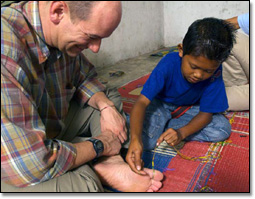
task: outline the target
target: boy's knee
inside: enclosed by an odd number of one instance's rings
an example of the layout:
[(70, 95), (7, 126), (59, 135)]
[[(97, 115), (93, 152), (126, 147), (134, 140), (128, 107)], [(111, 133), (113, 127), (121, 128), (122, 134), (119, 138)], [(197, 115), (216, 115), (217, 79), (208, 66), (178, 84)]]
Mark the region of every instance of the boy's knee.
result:
[(214, 130), (215, 131), (211, 132), (214, 136), (213, 135), (214, 139), (212, 141), (214, 142), (223, 141), (230, 137), (231, 131), (231, 123), (230, 125), (229, 120), (222, 115), (217, 115), (214, 119), (213, 124)]
[(208, 133), (209, 139), (212, 142), (218, 142), (223, 141), (229, 138), (229, 137), (231, 133), (231, 126), (229, 122), (225, 122), (227, 123), (224, 123), (224, 125), (218, 126), (215, 127), (217, 128), (212, 128), (210, 132)]
[(223, 128), (217, 130), (219, 131), (215, 134), (217, 135), (219, 135), (214, 138), (216, 139), (211, 141), (213, 142), (217, 142), (224, 141), (229, 138), (231, 131), (231, 129)]

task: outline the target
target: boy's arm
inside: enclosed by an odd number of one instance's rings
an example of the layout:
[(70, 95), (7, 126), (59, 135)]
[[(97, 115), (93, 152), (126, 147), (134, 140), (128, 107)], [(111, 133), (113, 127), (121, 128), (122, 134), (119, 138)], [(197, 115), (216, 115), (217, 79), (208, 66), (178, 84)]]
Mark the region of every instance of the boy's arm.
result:
[(130, 127), (131, 141), (129, 147), (128, 152), (126, 156), (126, 160), (130, 167), (133, 171), (139, 174), (146, 175), (146, 174), (142, 169), (142, 162), (141, 158), (143, 149), (142, 138), (142, 134), (143, 122), (145, 114), (146, 107), (150, 104), (150, 100), (145, 97), (145, 96), (141, 94), (135, 104), (131, 112), (130, 121)]
[(164, 132), (160, 137), (157, 142), (157, 146), (158, 145), (163, 141), (165, 140), (168, 144), (172, 145), (176, 145), (182, 141), (182, 140), (191, 135), (197, 132), (203, 128), (211, 122), (212, 118), (212, 113), (200, 112), (186, 125), (181, 128), (175, 130), (171, 128)]

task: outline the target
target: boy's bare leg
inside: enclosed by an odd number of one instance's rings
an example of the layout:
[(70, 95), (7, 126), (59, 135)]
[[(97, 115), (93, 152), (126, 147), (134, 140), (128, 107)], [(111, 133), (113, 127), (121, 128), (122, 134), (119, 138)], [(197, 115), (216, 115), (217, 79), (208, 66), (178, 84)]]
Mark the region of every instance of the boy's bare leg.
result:
[(161, 188), (162, 184), (161, 180), (163, 179), (163, 174), (160, 172), (155, 170), (154, 178), (153, 175), (153, 170), (151, 169), (144, 168), (144, 170), (148, 175), (145, 176), (139, 175), (132, 171), (129, 166), (122, 158), (119, 154), (115, 156), (101, 158), (94, 166), (94, 168), (100, 179), (102, 184), (106, 185), (123, 192), (153, 192), (157, 191)]

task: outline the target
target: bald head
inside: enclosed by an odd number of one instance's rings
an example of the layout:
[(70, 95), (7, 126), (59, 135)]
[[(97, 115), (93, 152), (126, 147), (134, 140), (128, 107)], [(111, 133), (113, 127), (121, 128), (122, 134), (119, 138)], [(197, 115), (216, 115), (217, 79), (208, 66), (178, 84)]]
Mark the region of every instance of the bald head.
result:
[(93, 8), (94, 9), (96, 6), (96, 14), (98, 14), (102, 11), (100, 8), (104, 9), (103, 10), (104, 13), (106, 10), (107, 9), (116, 13), (117, 14), (119, 19), (121, 18), (121, 2), (119, 1), (66, 1), (67, 4), (69, 8), (71, 20), (75, 23), (77, 21), (82, 20), (86, 20), (90, 17), (92, 12), (94, 12)]
[[(71, 56), (75, 56), (79, 54), (82, 50), (89, 49), (96, 54), (99, 51), (102, 39), (110, 36), (113, 32), (118, 26), (121, 20), (122, 10), (120, 1), (101, 1), (91, 2), (73, 1), (68, 3), (64, 1), (57, 1), (43, 2), (39, 1), (39, 9), (45, 40), (48, 45), (55, 47), (62, 51), (67, 53)], [(74, 9), (79, 6), (78, 10)], [(71, 7), (75, 4), (74, 8)]]
[(109, 30), (109, 34), (108, 36), (116, 29), (119, 24), (120, 23), (122, 14), (121, 5), (120, 1), (101, 1), (97, 3), (96, 3), (94, 7), (92, 9), (90, 15), (88, 19), (89, 20), (96, 22), (97, 21), (99, 22), (100, 20), (102, 27), (100, 28), (104, 29), (108, 29)]

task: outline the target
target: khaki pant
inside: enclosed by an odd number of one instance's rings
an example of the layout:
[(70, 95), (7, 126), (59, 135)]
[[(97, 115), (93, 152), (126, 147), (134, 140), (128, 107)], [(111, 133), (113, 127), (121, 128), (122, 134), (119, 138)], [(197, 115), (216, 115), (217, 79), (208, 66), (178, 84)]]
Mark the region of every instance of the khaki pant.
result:
[[(100, 181), (90, 164), (86, 164), (79, 167), (60, 176), (36, 185), (23, 188), (14, 187), (5, 183), (1, 182), (1, 192), (103, 192), (104, 190)], [(56, 139), (72, 142), (80, 142), (85, 140), (89, 137), (94, 137), (101, 134), (100, 123), (100, 112), (88, 106), (81, 109), (75, 101), (72, 101), (70, 107), (66, 121), (65, 119), (66, 128)], [(125, 118), (125, 116), (122, 110), (122, 105), (119, 93), (115, 90), (107, 90), (105, 93), (110, 100), (114, 103), (116, 107)], [(81, 134), (86, 137), (76, 137)]]
[(227, 110), (234, 111), (238, 111), (249, 110), (249, 36), (246, 35), (238, 31), (236, 39), (237, 43), (234, 46), (227, 60), (223, 64), (223, 79), (225, 84), (227, 97), (228, 99), (229, 109)]

